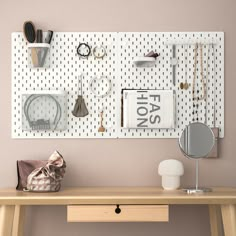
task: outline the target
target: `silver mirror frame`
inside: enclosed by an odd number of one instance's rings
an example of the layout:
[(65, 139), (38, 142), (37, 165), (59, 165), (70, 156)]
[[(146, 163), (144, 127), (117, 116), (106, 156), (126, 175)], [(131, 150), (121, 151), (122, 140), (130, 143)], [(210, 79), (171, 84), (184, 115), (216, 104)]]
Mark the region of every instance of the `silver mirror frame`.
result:
[[(206, 158), (209, 154), (213, 148), (215, 143), (215, 136), (211, 128), (205, 124), (200, 122), (193, 122), (195, 123), (191, 123), (187, 126), (186, 126), (184, 130), (182, 131), (181, 136), (180, 136), (178, 141), (179, 147), (181, 151), (184, 155), (185, 156), (190, 159), (194, 159), (196, 164), (196, 182), (195, 187), (193, 187), (184, 189), (182, 190), (186, 192), (189, 194), (200, 193), (209, 192), (213, 191), (209, 188), (199, 188), (198, 184), (199, 180), (199, 159), (204, 158)], [(187, 128), (191, 125), (193, 125), (194, 124), (199, 124), (203, 125), (208, 129), (211, 131), (213, 139), (213, 143), (211, 148), (208, 153), (205, 153), (204, 155), (197, 157), (193, 158), (193, 157), (187, 155), (184, 151), (181, 145), (181, 138), (184, 131), (185, 133), (186, 128)]]
[[(209, 154), (213, 148), (215, 143), (215, 137), (214, 133), (210, 127), (203, 123), (199, 122), (193, 122), (195, 123), (191, 123), (185, 127), (186, 128), (182, 131), (181, 135), (178, 140), (179, 147), (181, 151), (187, 158), (196, 160), (197, 159), (206, 158)], [(212, 145), (209, 151), (203, 155), (195, 157), (190, 156), (184, 151), (182, 146), (181, 143), (181, 139), (182, 135), (189, 126), (191, 126), (192, 125), (199, 125), (204, 126), (209, 130), (212, 135), (212, 139), (213, 139)]]

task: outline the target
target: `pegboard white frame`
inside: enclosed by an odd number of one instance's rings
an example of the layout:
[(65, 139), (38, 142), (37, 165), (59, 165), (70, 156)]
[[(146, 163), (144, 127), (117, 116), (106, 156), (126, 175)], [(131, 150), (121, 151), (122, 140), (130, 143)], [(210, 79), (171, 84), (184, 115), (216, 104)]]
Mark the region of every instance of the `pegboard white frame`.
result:
[[(178, 138), (185, 126), (192, 122), (192, 92), (191, 88), (186, 91), (180, 89), (179, 84), (184, 81), (184, 64), (183, 60), (185, 43), (189, 47), (188, 52), (188, 61), (191, 66), (188, 70), (188, 82), (192, 82), (193, 78), (194, 50), (195, 43), (203, 43), (203, 60), (205, 65), (206, 63), (208, 44), (213, 42), (215, 48), (216, 70), (215, 72), (216, 76), (214, 80), (213, 70), (213, 57), (210, 58), (209, 63), (208, 90), (207, 123), (210, 127), (213, 127), (213, 119), (214, 115), (213, 108), (214, 104), (213, 100), (214, 94), (213, 87), (215, 79), (216, 93), (216, 127), (219, 127), (220, 132), (219, 137), (224, 138), (224, 32), (157, 32), (125, 32), (118, 35), (119, 51), (119, 61), (124, 61), (127, 63), (120, 63), (118, 71), (120, 80), (119, 87), (119, 92), (123, 89), (173, 89), (176, 93), (176, 129), (128, 129), (118, 128), (118, 136), (121, 138), (130, 138), (134, 137), (141, 138)], [(136, 68), (131, 62), (138, 56), (142, 56), (152, 50), (162, 53), (154, 68)], [(172, 85), (172, 68), (171, 64), (172, 54), (172, 44), (176, 43), (177, 56), (178, 62), (176, 70), (176, 86)], [(205, 104), (201, 101), (199, 109), (199, 121), (205, 122)], [(198, 71), (197, 80), (200, 86), (200, 72)], [(117, 99), (118, 103), (117, 107), (120, 107), (120, 99)], [(204, 66), (204, 74), (206, 74), (206, 66)], [(122, 118), (119, 115), (118, 124)], [(198, 56), (198, 69), (200, 61)]]
[[(145, 89), (149, 88), (160, 89), (174, 89), (179, 97), (176, 102), (177, 108), (185, 106), (190, 109), (192, 104), (188, 104), (191, 99), (191, 88), (186, 92), (179, 89), (178, 84), (182, 81), (184, 72), (182, 63), (178, 63), (177, 70), (177, 82), (174, 88), (171, 82), (172, 80), (172, 71), (170, 63), (171, 57), (171, 46), (167, 46), (167, 42), (180, 44), (187, 41), (193, 43), (200, 40), (204, 43), (214, 40), (216, 53), (216, 87), (217, 91), (216, 110), (216, 126), (220, 127), (220, 137), (224, 137), (224, 32), (180, 32), (176, 33), (166, 32), (118, 33), (66, 32), (54, 33), (51, 49), (51, 68), (47, 69), (30, 69), (27, 65), (27, 47), (22, 33), (12, 33), (12, 137), (15, 138), (178, 138), (182, 130), (191, 120), (190, 111), (185, 108), (182, 113), (177, 112), (177, 128), (173, 130), (167, 129), (146, 129), (142, 130), (132, 129), (124, 129), (120, 127), (120, 114), (121, 88), (132, 88)], [(26, 132), (21, 130), (21, 121), (19, 107), (21, 107), (20, 101), (21, 90), (33, 90), (61, 90), (67, 91), (68, 103), (68, 130), (64, 131), (40, 131), (34, 132), (30, 131)], [(103, 75), (107, 76), (111, 79), (113, 88), (111, 95), (103, 100), (103, 105), (105, 108), (105, 115), (104, 119), (107, 132), (98, 134), (99, 116), (98, 110), (101, 105), (101, 99), (94, 98), (88, 88), (88, 82), (93, 75)], [(75, 76), (82, 72), (87, 77), (83, 83), (85, 90), (84, 94), (85, 100), (89, 107), (90, 116), (86, 118), (74, 118), (71, 113), (77, 94), (77, 81)], [(80, 42), (88, 42), (92, 46), (103, 44), (107, 47), (108, 55), (103, 60), (95, 59), (91, 57), (87, 60), (79, 59), (76, 53), (76, 48)], [(135, 68), (133, 61), (134, 57), (138, 56), (142, 56), (150, 50), (161, 52), (161, 56), (153, 68)], [(213, 126), (212, 94), (212, 87), (209, 93), (208, 119), (207, 124)], [(177, 56), (180, 62), (183, 52), (183, 47), (179, 45), (177, 50)], [(127, 87), (123, 78), (132, 76), (132, 84)], [(165, 78), (167, 82), (160, 86), (159, 73)], [(188, 79), (192, 79), (192, 68), (189, 69)], [(203, 122), (204, 116), (203, 112), (201, 112), (199, 119)], [(189, 62), (193, 64), (192, 52), (189, 57)], [(147, 77), (149, 78), (144, 86), (142, 83)], [(206, 50), (206, 45), (202, 51)], [(138, 75), (140, 79), (136, 79)]]

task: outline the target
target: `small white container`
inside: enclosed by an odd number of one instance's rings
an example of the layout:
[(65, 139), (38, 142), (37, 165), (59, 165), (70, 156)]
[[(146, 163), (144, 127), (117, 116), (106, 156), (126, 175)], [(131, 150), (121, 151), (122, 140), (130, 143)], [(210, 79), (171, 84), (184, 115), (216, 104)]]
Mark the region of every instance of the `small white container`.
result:
[(156, 59), (153, 57), (136, 57), (133, 62), (136, 67), (154, 67), (156, 62)]
[(37, 132), (40, 131), (63, 131), (67, 129), (67, 117), (68, 113), (67, 108), (67, 95), (66, 91), (60, 90), (28, 90), (22, 92), (21, 105), (22, 108), (21, 113), (21, 117), (22, 125), (21, 127), (23, 131)]
[(184, 173), (184, 168), (182, 162), (179, 161), (174, 159), (171, 159), (160, 162), (158, 169), (158, 173), (162, 176), (162, 187), (166, 190), (175, 190), (179, 188), (180, 186), (180, 175), (181, 177)]
[(30, 68), (46, 68), (50, 67), (50, 44), (44, 43), (31, 43), (33, 44), (28, 44), (28, 64)]

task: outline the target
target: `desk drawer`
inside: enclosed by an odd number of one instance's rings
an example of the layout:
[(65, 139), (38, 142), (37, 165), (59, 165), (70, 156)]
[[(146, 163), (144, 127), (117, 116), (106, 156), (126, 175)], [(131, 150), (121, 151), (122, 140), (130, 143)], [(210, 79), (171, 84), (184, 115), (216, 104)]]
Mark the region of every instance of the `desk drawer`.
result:
[(118, 205), (120, 206), (112, 205), (71, 205), (67, 207), (67, 221), (70, 222), (167, 222), (169, 218), (169, 214), (168, 205)]

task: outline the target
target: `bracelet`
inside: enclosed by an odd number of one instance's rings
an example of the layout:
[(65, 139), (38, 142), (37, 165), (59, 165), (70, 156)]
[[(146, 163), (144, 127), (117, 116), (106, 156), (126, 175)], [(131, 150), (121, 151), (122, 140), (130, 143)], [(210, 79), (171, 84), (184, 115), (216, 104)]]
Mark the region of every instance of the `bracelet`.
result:
[[(91, 49), (89, 45), (85, 43), (80, 43), (78, 47), (77, 48), (77, 53), (80, 57), (84, 59), (88, 59), (89, 56), (91, 52)], [(86, 48), (87, 53), (83, 54), (82, 52), (81, 54), (81, 48)]]
[[(92, 93), (97, 97), (99, 98), (103, 98), (109, 95), (111, 91), (112, 87), (112, 83), (111, 83), (110, 79), (106, 78), (108, 77), (103, 76), (99, 77), (96, 76), (92, 78), (89, 83), (89, 88)], [(105, 92), (101, 94), (97, 93), (95, 89), (93, 88), (93, 84), (95, 81), (95, 80), (103, 82), (107, 82), (109, 85), (107, 89), (106, 91), (105, 89)]]
[(106, 50), (104, 46), (95, 46), (93, 50), (93, 54), (95, 59), (103, 59), (106, 55)]

